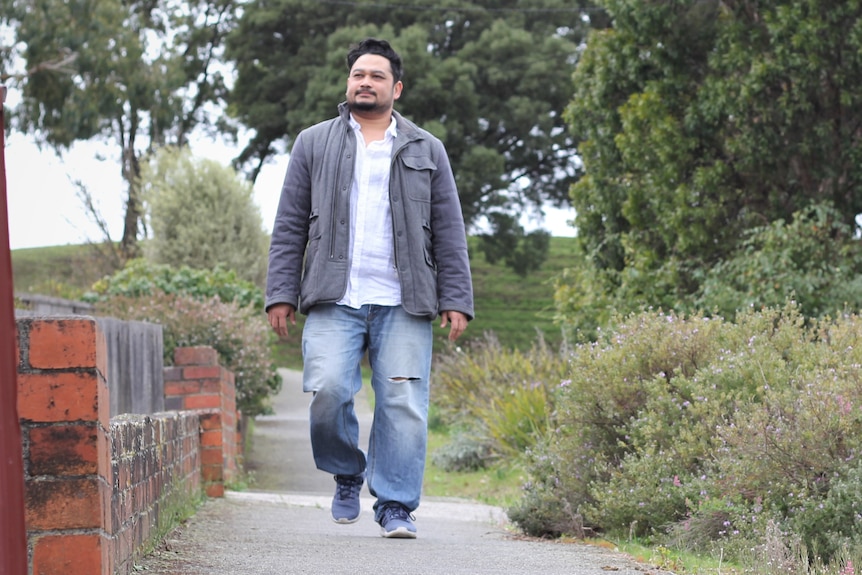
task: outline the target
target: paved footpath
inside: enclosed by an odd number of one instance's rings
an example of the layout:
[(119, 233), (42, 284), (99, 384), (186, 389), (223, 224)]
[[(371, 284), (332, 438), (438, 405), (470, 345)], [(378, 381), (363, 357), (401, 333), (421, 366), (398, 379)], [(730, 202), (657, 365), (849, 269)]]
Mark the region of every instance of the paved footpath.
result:
[[(172, 533), (161, 547), (138, 563), (136, 572), (172, 575), (282, 575), (297, 574), (402, 575), (506, 574), (579, 575), (661, 573), (657, 569), (636, 562), (628, 556), (595, 546), (528, 539), (517, 535), (500, 508), (454, 499), (425, 498), (415, 513), (418, 536), (415, 540), (381, 538), (371, 510), (373, 500), (364, 487), (362, 497), (363, 513), (357, 524), (338, 525), (330, 520), (329, 507), (334, 487), (332, 477), (315, 469), (308, 440), (307, 395), (302, 393), (299, 373), (283, 370), (284, 386), (274, 403), (275, 415), (256, 418), (252, 450), (247, 456), (247, 466), (254, 476), (253, 489), (228, 493), (224, 499), (208, 499), (189, 521)], [(367, 400), (358, 397), (357, 406), (361, 428), (367, 436), (371, 415)]]

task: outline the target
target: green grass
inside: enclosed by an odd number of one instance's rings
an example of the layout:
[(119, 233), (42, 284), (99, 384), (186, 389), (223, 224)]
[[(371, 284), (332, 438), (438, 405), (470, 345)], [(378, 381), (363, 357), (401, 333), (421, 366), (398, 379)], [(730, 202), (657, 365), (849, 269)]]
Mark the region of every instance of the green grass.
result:
[(66, 245), (57, 246), (11, 250), (14, 292), (30, 293), (75, 299), (79, 297), (91, 287), (94, 282), (115, 271), (114, 265), (98, 251), (97, 246), (87, 245)]
[(428, 449), (423, 488), (424, 495), (431, 496), (465, 498), (505, 509), (515, 503), (520, 496), (521, 487), (526, 481), (526, 476), (521, 466), (516, 462), (502, 462), (482, 470), (467, 472), (449, 472), (435, 465), (432, 459), (435, 450), (445, 445), (449, 438), (445, 430), (436, 429), (429, 430)]

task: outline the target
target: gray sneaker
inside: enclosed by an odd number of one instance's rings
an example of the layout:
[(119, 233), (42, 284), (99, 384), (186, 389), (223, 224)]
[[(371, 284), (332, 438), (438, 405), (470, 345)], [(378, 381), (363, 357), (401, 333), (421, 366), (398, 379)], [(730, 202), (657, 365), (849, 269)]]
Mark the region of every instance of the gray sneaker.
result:
[(381, 525), (381, 536), (387, 538), (404, 538), (415, 539), (417, 536), (417, 529), (413, 522), (415, 517), (402, 506), (398, 503), (391, 502), (381, 506), (377, 513), (376, 521)]
[(364, 481), (364, 474), (354, 476), (346, 475), (336, 475), (334, 478), (337, 485), (335, 493), (332, 501), (331, 510), (333, 521), (342, 524), (348, 524), (356, 522), (359, 518), (360, 512), (360, 494)]

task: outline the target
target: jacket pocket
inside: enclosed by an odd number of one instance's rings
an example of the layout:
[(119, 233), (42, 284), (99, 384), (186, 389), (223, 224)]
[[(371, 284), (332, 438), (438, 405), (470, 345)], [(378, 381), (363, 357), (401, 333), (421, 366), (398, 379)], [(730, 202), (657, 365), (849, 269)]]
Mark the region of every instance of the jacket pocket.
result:
[(431, 179), (433, 174), (437, 169), (436, 164), (428, 157), (424, 155), (414, 155), (402, 154), (400, 157), (405, 169), (403, 170), (404, 186), (407, 196), (411, 199), (430, 203), (431, 189)]

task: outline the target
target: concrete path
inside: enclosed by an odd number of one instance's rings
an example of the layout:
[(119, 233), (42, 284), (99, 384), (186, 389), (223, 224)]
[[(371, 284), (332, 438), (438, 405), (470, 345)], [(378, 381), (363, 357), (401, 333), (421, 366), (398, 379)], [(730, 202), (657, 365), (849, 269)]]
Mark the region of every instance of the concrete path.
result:
[[(400, 574), (426, 575), (483, 574), (599, 575), (614, 572), (622, 574), (649, 573), (658, 575), (660, 571), (616, 552), (590, 545), (531, 540), (517, 535), (499, 508), (458, 500), (425, 498), (416, 512), (417, 540), (393, 540), (381, 538), (371, 510), (373, 502), (365, 487), (362, 498), (363, 511), (359, 522), (349, 525), (336, 524), (330, 520), (329, 507), (334, 487), (333, 477), (315, 469), (308, 440), (307, 419), (308, 396), (301, 392), (300, 375), (284, 370), (284, 387), (274, 403), (275, 415), (257, 418), (251, 453), (247, 455), (247, 466), (256, 477), (252, 490), (228, 493), (224, 499), (208, 499), (192, 519), (169, 536), (163, 546), (137, 564), (137, 571), (175, 575)], [(362, 430), (367, 434), (372, 414), (364, 395), (356, 400)]]

